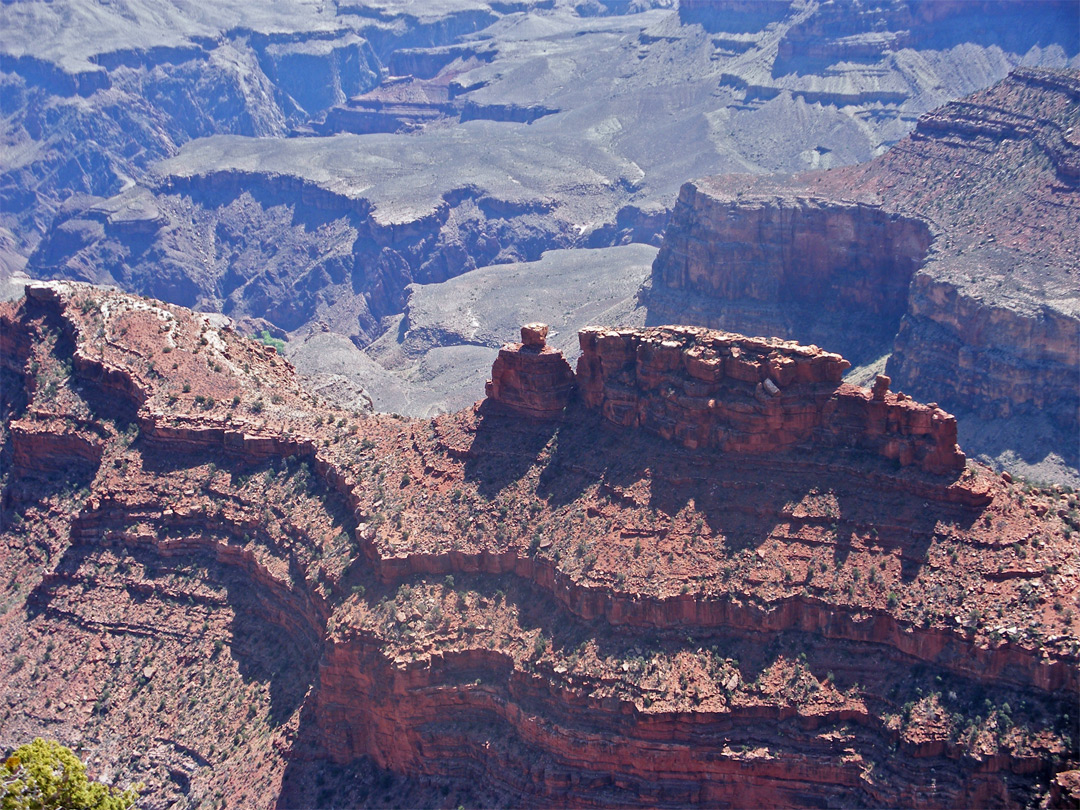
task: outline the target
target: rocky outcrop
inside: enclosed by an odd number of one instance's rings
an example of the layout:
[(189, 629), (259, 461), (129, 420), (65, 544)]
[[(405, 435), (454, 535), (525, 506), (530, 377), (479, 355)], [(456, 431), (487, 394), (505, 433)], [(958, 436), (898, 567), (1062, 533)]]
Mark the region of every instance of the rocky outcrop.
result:
[(485, 388), (487, 399), (512, 412), (538, 419), (560, 418), (577, 386), (586, 406), (599, 411), (606, 420), (620, 426), (642, 428), (692, 449), (711, 448), (730, 453), (776, 453), (802, 446), (856, 447), (934, 474), (964, 470), (965, 457), (957, 445), (957, 419), (936, 406), (916, 403), (903, 394), (889, 393), (890, 378), (879, 375), (872, 391), (841, 383), (850, 363), (837, 354), (777, 339), (756, 338), (692, 327), (656, 327), (643, 330), (588, 327), (578, 334), (581, 351), (576, 378), (561, 353), (546, 347), (547, 325), (538, 323), (522, 326), (522, 342), (502, 347)]
[(582, 354), (578, 363), (578, 378), (585, 402), (614, 424), (643, 427), (691, 448), (710, 447), (733, 453), (777, 452), (808, 444), (865, 448), (905, 465), (915, 464), (929, 472), (946, 473), (964, 469), (965, 457), (956, 445), (957, 419), (934, 406), (921, 405), (888, 390), (888, 379), (880, 376), (873, 392), (840, 382), (850, 364), (837, 354), (774, 339), (751, 338), (692, 327), (674, 327), (616, 331), (592, 327), (580, 332)]
[(529, 104), (525, 105), (513, 103), (488, 104), (466, 101), (461, 109), (460, 118), (461, 122), (476, 120), (486, 120), (529, 124), (545, 116), (559, 113), (558, 109), (538, 104)]
[(382, 132), (405, 132), (421, 129), (424, 125), (460, 114), (460, 104), (453, 103), (446, 84), (417, 80), (408, 76), (398, 76), (389, 79), (373, 90), (330, 109), (322, 122), (316, 126), (320, 133), (350, 132), (359, 134)]
[(492, 378), (486, 383), (485, 392), (489, 399), (515, 413), (537, 419), (560, 418), (575, 388), (574, 374), (561, 352), (546, 346), (548, 325), (540, 323), (530, 323), (521, 328), (522, 343), (505, 345), (492, 366)]
[(1080, 400), (1080, 318), (1048, 305), (1031, 312), (995, 305), (978, 296), (968, 294), (951, 280), (935, 278), (931, 272), (919, 272), (911, 285), (908, 310), (900, 324), (887, 370), (910, 391), (959, 405), (966, 413), (985, 418), (1008, 418), (1014, 415), (1042, 413), (1054, 421), (1063, 434), (1074, 432)]
[[(461, 123), (476, 120), (528, 123), (559, 111), (542, 105), (498, 104), (486, 104), (455, 98), (457, 86), (449, 83), (447, 75), (431, 81), (403, 74), (389, 78), (379, 86), (330, 109), (323, 120), (314, 124), (314, 129), (323, 135), (347, 131), (354, 134), (413, 132), (435, 122), (455, 119)], [(464, 49), (460, 55), (475, 56), (470, 50)]]
[(38, 473), (63, 471), (77, 465), (95, 468), (100, 462), (104, 448), (104, 442), (87, 431), (67, 426), (58, 430), (56, 426), (31, 420), (18, 420), (9, 425), (15, 468), (23, 473), (30, 472)]
[(702, 325), (817, 342), (847, 354), (861, 354), (891, 340), (907, 305), (907, 290), (914, 272), (923, 264), (932, 237), (926, 222), (916, 217), (901, 217), (875, 204), (797, 196), (747, 198), (709, 193), (711, 189), (690, 183), (683, 186), (653, 271), (653, 290), (662, 294), (649, 301), (652, 322), (674, 322), (685, 300)]

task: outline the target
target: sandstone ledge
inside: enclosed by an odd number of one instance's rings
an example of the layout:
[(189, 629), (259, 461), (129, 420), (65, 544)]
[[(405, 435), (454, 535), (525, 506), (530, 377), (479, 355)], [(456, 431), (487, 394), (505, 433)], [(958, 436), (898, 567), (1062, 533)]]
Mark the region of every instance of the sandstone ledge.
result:
[(606, 420), (625, 427), (642, 427), (690, 448), (707, 447), (735, 453), (769, 453), (807, 445), (864, 448), (906, 466), (916, 465), (929, 472), (944, 473), (962, 470), (966, 460), (956, 444), (956, 418), (936, 407), (916, 403), (900, 394), (887, 393), (887, 381), (877, 394), (840, 382), (849, 363), (836, 354), (778, 339), (751, 338), (694, 327), (655, 327), (643, 330), (612, 330), (591, 327), (580, 332), (581, 355), (577, 375), (586, 405), (599, 410)]
[(488, 400), (506, 411), (536, 419), (560, 419), (577, 387), (586, 406), (599, 411), (605, 420), (623, 427), (641, 428), (692, 449), (710, 448), (729, 453), (772, 453), (799, 447), (855, 447), (934, 474), (963, 471), (967, 459), (957, 446), (957, 419), (934, 405), (923, 405), (888, 391), (889, 378), (880, 376), (873, 392), (841, 382), (850, 363), (838, 354), (774, 338), (755, 338), (697, 327), (680, 326), (621, 329), (588, 326), (579, 333), (581, 353), (576, 376), (560, 353), (545, 346), (546, 325), (532, 323), (522, 328), (523, 342), (502, 347), (485, 390)]

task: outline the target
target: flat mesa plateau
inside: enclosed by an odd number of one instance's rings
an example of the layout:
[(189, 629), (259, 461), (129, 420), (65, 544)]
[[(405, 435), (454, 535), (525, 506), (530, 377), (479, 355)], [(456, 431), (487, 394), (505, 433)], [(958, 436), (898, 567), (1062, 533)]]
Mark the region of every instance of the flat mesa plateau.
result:
[[(421, 420), (340, 410), (301, 388), (288, 361), (211, 315), (70, 281), (29, 284), (25, 298), (0, 306), (3, 503), (0, 634), (8, 669), (0, 689), (0, 745), (45, 734), (78, 749), (94, 775), (119, 783), (146, 782), (145, 806), (687, 806), (1065, 806), (1077, 796), (1078, 497), (1067, 489), (1032, 487), (963, 458), (952, 415), (891, 391), (882, 377), (870, 391), (841, 381), (847, 361), (814, 347), (693, 327), (584, 328), (576, 372), (530, 326), (525, 342), (500, 349), (486, 400), (457, 413)], [(526, 419), (522, 409), (557, 413), (554, 419)]]

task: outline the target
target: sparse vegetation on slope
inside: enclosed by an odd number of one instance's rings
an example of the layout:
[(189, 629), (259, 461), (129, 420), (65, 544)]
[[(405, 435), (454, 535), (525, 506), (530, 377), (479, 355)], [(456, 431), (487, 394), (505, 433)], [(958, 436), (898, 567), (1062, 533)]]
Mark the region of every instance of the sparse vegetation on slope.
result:
[[(989, 496), (989, 506), (951, 501), (941, 480), (852, 452), (733, 457), (689, 451), (636, 431), (615, 433), (579, 409), (561, 423), (531, 423), (479, 409), (427, 421), (338, 413), (298, 389), (278, 355), (178, 308), (63, 284), (3, 310), (5, 394), (5, 515), (0, 638), (13, 664), (0, 694), (4, 743), (44, 732), (80, 745), (93, 769), (146, 782), (152, 794), (183, 804), (378, 803), (394, 795), (423, 806), (599, 801), (616, 804), (739, 801), (802, 804), (807, 797), (906, 804), (925, 794), (944, 804), (1023, 804), (1047, 796), (1078, 756), (1071, 720), (1078, 647), (1076, 550), (1066, 537), (1071, 493), (1010, 482), (974, 465), (955, 484)], [(177, 379), (155, 375), (168, 324), (176, 348), (165, 355), (192, 390), (177, 395)], [(73, 369), (49, 396), (32, 386), (32, 363), (51, 380), (64, 362)], [(595, 784), (594, 768), (619, 775), (620, 783)], [(239, 406), (194, 407), (196, 395)], [(661, 737), (678, 750), (670, 760), (652, 742)], [(746, 793), (747, 771), (765, 793)], [(76, 411), (85, 437), (70, 439)], [(79, 464), (60, 463), (90, 444)]]

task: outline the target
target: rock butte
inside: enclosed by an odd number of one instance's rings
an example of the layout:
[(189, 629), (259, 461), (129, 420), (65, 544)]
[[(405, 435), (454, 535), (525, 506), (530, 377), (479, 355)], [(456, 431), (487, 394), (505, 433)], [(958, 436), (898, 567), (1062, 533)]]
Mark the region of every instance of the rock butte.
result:
[(545, 345), (549, 327), (538, 322), (522, 326), (522, 343), (503, 346), (492, 368), (492, 378), (485, 386), (487, 397), (519, 414), (541, 419), (558, 418), (568, 404), (575, 385), (573, 372), (561, 353)]
[[(896, 400), (880, 379), (876, 394), (838, 386), (841, 358), (812, 348), (692, 329), (586, 330), (579, 389), (558, 419), (532, 419), (494, 400), (456, 414), (417, 420), (336, 410), (303, 391), (283, 358), (210, 318), (178, 307), (72, 283), (32, 285), (23, 301), (0, 305), (0, 461), (5, 472), (0, 550), (0, 639), (9, 663), (0, 687), (0, 742), (46, 734), (80, 747), (93, 775), (144, 781), (160, 804), (247, 806), (716, 806), (1066, 806), (1075, 796), (1078, 754), (1074, 726), (1080, 655), (1076, 496), (1007, 480), (976, 463), (946, 474), (923, 470), (925, 433), (905, 435), (903, 415), (937, 412)], [(679, 400), (691, 384), (715, 385), (726, 421), (725, 434), (785, 436), (774, 401), (835, 402), (837, 410), (786, 452), (736, 452), (707, 444), (717, 423), (694, 421)], [(526, 346), (506, 349), (519, 400), (546, 412), (552, 383), (529, 368), (551, 354), (531, 327)], [(903, 441), (917, 440), (911, 465), (879, 454), (890, 439), (866, 438), (867, 417), (879, 409)]]
[(837, 354), (783, 340), (749, 337), (701, 328), (681, 326), (615, 330), (591, 326), (578, 333), (581, 350), (576, 378), (560, 353), (545, 347), (546, 324), (522, 326), (523, 343), (504, 346), (494, 364), (486, 393), (490, 399), (522, 415), (541, 418), (560, 418), (577, 383), (586, 406), (600, 411), (607, 421), (625, 427), (640, 427), (690, 448), (714, 448), (731, 453), (769, 453), (810, 445), (865, 448), (906, 466), (914, 464), (929, 472), (948, 473), (965, 469), (965, 458), (956, 443), (957, 419), (937, 407), (919, 404), (901, 394), (889, 393), (889, 378), (879, 374), (873, 392), (841, 382), (850, 364)]

